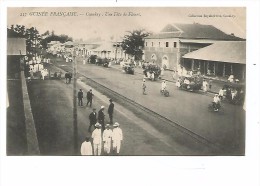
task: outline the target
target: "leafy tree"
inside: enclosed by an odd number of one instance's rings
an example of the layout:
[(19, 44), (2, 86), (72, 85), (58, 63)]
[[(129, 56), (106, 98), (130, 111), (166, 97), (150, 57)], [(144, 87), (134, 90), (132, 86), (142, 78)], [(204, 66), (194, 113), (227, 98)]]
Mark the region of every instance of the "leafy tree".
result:
[(47, 48), (47, 44), (52, 41), (61, 41), (59, 42), (64, 43), (68, 41), (72, 41), (74, 40), (70, 37), (64, 34), (59, 35), (55, 35), (55, 32), (53, 31), (51, 31), (51, 33), (48, 31), (46, 31), (43, 35), (42, 33), (42, 38), (43, 38), (41, 42), (41, 44), (43, 48)]
[(139, 30), (128, 31), (128, 34), (124, 36), (124, 38), (122, 42), (122, 45), (123, 51), (124, 49), (127, 54), (134, 56), (135, 60), (140, 60), (142, 57), (143, 53), (142, 49), (144, 46), (144, 38), (150, 35), (151, 34), (147, 32), (143, 29)]
[(34, 27), (32, 27), (26, 30), (26, 34), (25, 34), (27, 39), (26, 42), (28, 47), (27, 48), (29, 49), (26, 49), (32, 53), (36, 53), (37, 48), (40, 48), (40, 44), (41, 40), (42, 40), (38, 30)]
[(11, 25), (11, 27), (9, 28), (7, 28), (7, 36), (10, 37), (21, 38), (25, 38), (26, 40), (26, 49), (29, 54), (31, 54), (36, 53), (36, 49), (40, 47), (41, 37), (38, 30), (35, 27), (27, 28), (23, 25)]

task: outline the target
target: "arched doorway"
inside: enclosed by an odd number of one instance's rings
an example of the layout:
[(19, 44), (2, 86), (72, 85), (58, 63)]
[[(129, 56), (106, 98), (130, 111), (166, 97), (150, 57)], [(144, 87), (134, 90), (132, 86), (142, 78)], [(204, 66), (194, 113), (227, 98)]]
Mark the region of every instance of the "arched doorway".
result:
[(169, 60), (168, 56), (164, 55), (162, 59), (162, 68), (167, 69), (169, 69)]

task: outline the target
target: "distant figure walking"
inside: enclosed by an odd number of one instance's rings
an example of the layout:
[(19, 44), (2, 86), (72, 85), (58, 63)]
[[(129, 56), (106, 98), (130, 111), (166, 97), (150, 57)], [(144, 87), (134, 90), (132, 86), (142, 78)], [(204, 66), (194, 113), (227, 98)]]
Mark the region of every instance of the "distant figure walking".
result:
[(112, 99), (108, 100), (110, 101), (110, 104), (108, 108), (108, 112), (111, 126), (113, 123), (113, 118), (114, 104)]
[(78, 106), (83, 106), (83, 92), (81, 88), (78, 93)]
[(206, 80), (204, 79), (202, 84), (203, 88), (203, 91), (206, 92), (207, 92), (207, 90), (208, 84)]
[(68, 75), (69, 81), (69, 83), (71, 83), (72, 75), (71, 71), (70, 73), (69, 71), (69, 77)]
[(66, 71), (65, 76), (65, 83), (68, 84), (69, 82), (69, 73), (70, 72)]
[(101, 125), (98, 123), (95, 124), (96, 129), (92, 132), (92, 136), (94, 149), (94, 155), (101, 155), (102, 143), (102, 133), (100, 127), (101, 129)]
[(89, 133), (91, 130), (91, 126), (94, 126), (96, 124), (97, 120), (97, 115), (96, 110), (94, 107), (93, 110), (90, 114), (89, 117), (90, 124), (88, 130)]
[(87, 99), (87, 103), (86, 105), (87, 107), (89, 103), (91, 108), (92, 106), (92, 102), (94, 94), (92, 93), (92, 89), (90, 89), (87, 93), (87, 97), (86, 95)]
[(93, 155), (93, 150), (92, 145), (90, 141), (90, 138), (88, 137), (86, 137), (84, 142), (82, 143), (81, 148), (81, 155)]
[(122, 139), (123, 141), (123, 136), (121, 128), (119, 128), (119, 123), (117, 122), (113, 125), (114, 127), (112, 135), (112, 141), (113, 151), (117, 153), (118, 154), (120, 153), (121, 145)]
[(143, 94), (144, 95), (146, 95), (146, 86), (145, 79), (144, 79), (142, 84)]
[(102, 106), (101, 107), (101, 108), (98, 113), (98, 121), (102, 126), (102, 130), (106, 129), (105, 128), (105, 127), (104, 124), (105, 126), (104, 122), (105, 118), (104, 109), (106, 107)]
[(110, 154), (111, 147), (112, 137), (112, 130), (110, 128), (110, 124), (106, 124), (106, 128), (103, 132), (103, 136), (104, 148), (104, 153), (108, 155), (109, 154)]

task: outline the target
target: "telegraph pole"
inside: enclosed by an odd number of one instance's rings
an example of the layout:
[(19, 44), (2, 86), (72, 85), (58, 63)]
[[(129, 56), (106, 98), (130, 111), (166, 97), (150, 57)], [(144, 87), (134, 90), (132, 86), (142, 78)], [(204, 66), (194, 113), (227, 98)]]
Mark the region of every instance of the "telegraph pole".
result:
[(74, 149), (74, 153), (75, 155), (78, 154), (78, 133), (77, 116), (77, 91), (76, 82), (77, 66), (76, 56), (76, 52), (74, 49), (73, 54), (73, 133)]
[(117, 49), (118, 45), (116, 40), (116, 44), (115, 57), (115, 62), (117, 59)]

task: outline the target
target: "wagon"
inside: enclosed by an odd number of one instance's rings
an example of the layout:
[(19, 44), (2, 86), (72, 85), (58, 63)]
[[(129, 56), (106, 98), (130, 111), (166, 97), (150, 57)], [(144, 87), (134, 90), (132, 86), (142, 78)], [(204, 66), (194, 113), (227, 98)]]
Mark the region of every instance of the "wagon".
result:
[(188, 76), (182, 76), (179, 78), (180, 84), (180, 89), (181, 89), (189, 91), (196, 91), (200, 90), (202, 86), (203, 78), (199, 76), (195, 75), (191, 76), (186, 75)]
[(161, 69), (158, 65), (154, 64), (146, 64), (148, 65), (144, 65), (143, 68), (143, 72), (145, 76), (146, 77), (151, 80), (154, 81), (160, 78), (161, 73)]
[(124, 63), (123, 67), (122, 67), (126, 74), (134, 74), (134, 65), (131, 63)]
[(224, 92), (224, 98), (230, 103), (240, 105), (244, 103), (245, 93), (245, 86), (244, 84), (236, 83), (228, 83), (223, 86)]

